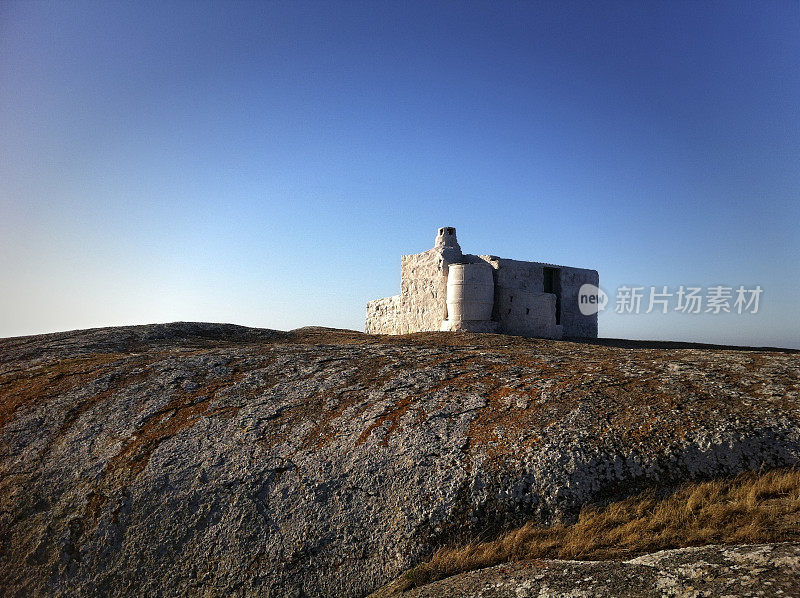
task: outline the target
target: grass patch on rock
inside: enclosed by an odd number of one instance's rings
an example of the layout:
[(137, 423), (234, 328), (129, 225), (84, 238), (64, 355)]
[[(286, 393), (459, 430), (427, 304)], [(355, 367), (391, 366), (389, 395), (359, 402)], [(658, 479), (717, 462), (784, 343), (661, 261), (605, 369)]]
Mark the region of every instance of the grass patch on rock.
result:
[(403, 591), (460, 573), (514, 561), (541, 559), (599, 560), (624, 558), (665, 549), (714, 544), (744, 544), (800, 540), (800, 469), (780, 469), (762, 473), (746, 473), (733, 478), (685, 485), (664, 498), (651, 491), (604, 506), (585, 506), (574, 524), (543, 526), (530, 522), (491, 541), (478, 542), (455, 548), (441, 548), (429, 561), (414, 568), (388, 587), (389, 593)]

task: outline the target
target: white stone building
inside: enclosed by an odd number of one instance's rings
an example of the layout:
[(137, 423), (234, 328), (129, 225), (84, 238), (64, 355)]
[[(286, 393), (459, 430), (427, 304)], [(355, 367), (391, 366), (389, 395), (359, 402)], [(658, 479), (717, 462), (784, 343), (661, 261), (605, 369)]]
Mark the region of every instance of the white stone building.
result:
[(495, 256), (463, 254), (456, 238), (456, 230), (451, 227), (439, 228), (434, 248), (421, 253), (401, 256), (401, 294), (367, 303), (365, 332), (375, 334), (401, 334), (425, 331), (460, 330), (479, 332), (495, 332), (532, 337), (553, 338), (572, 337), (597, 338), (597, 314), (584, 315), (579, 308), (578, 291), (583, 284), (598, 285), (598, 273), (594, 270), (499, 258)]

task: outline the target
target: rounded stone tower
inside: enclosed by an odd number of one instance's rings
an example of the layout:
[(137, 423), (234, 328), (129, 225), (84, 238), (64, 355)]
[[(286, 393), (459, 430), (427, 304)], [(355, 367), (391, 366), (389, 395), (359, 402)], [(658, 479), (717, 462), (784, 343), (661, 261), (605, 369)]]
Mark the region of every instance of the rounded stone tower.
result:
[(450, 264), (446, 289), (447, 289), (446, 300), (448, 318), (451, 322), (474, 321), (487, 321), (491, 319), (494, 299), (494, 291), (493, 270), (491, 266), (483, 261), (478, 263)]

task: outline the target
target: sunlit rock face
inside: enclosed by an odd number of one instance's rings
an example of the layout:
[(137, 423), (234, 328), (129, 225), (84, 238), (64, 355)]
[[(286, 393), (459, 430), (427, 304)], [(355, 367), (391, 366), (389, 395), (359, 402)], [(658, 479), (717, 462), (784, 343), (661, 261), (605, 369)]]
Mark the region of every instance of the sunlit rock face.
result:
[(633, 343), (628, 346), (529, 339), (501, 335), (439, 332), (406, 336), (375, 336), (324, 329), (304, 329), (290, 333), (213, 324), (173, 324), (96, 330), (0, 340), (0, 587), (5, 595), (255, 595), (362, 596), (383, 585), (442, 545), (534, 519), (545, 522), (574, 515), (583, 503), (621, 497), (650, 486), (718, 476), (767, 467), (800, 464), (800, 361), (796, 352), (727, 350)]

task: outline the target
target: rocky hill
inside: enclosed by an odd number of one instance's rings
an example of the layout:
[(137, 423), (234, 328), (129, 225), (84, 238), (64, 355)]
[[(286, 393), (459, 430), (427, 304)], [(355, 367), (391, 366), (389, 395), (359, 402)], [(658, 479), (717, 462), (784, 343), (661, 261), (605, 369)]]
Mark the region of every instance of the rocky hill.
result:
[(582, 504), (613, 500), (646, 488), (800, 463), (800, 359), (797, 352), (638, 343), (528, 340), (503, 336), (439, 333), (384, 338), (328, 329), (303, 329), (289, 333), (225, 325), (184, 323), (93, 330), (0, 340), (0, 588), (6, 595), (165, 595), (362, 596), (380, 587), (442, 546), (493, 534), (531, 519), (547, 522), (574, 516)]

